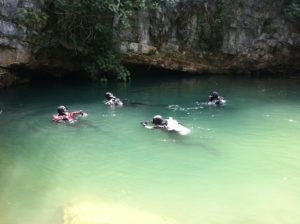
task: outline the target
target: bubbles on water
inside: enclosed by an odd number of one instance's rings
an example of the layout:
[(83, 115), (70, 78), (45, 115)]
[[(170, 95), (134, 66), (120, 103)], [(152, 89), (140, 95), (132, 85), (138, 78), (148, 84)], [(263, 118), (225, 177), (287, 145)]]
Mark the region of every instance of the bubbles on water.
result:
[(170, 139), (162, 139), (159, 141), (164, 142), (176, 142), (176, 139), (172, 138), (168, 138)]
[(175, 112), (177, 111), (186, 112), (188, 113), (186, 114), (190, 114), (190, 112), (188, 111), (193, 111), (202, 109), (204, 108), (203, 106), (199, 106), (198, 104), (198, 106), (190, 107), (182, 107), (178, 105), (170, 105), (167, 107)]
[[(209, 103), (207, 102), (198, 102), (197, 100), (196, 105), (201, 107), (202, 108), (209, 106)], [(214, 103), (213, 105), (215, 105)]]
[(102, 117), (116, 117), (116, 114), (114, 113), (112, 114), (102, 114)]
[(179, 109), (181, 107), (178, 105), (169, 105), (168, 108), (172, 110), (176, 110), (175, 111)]
[(85, 118), (89, 115), (87, 113), (83, 113), (81, 117), (84, 118)]

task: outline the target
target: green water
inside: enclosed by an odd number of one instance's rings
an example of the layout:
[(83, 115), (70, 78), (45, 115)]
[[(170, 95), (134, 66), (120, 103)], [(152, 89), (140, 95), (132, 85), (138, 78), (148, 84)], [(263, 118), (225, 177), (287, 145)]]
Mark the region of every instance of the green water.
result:
[[(300, 218), (300, 78), (243, 78), (219, 76), (196, 78), (166, 78), (162, 79), (157, 76), (155, 81), (150, 79), (133, 81), (127, 84), (50, 84), (43, 83), (0, 91), (0, 156), (0, 224), (59, 224), (63, 223), (158, 224), (162, 223), (193, 224), (300, 224)], [(145, 129), (138, 123), (150, 119), (157, 114), (173, 117), (192, 130), (188, 136), (180, 136), (156, 130)], [(89, 114), (88, 118), (71, 126), (52, 123), (50, 118), (56, 111), (56, 107), (62, 104), (67, 105), (71, 111), (81, 109)], [(146, 103), (150, 105), (112, 109), (103, 104), (103, 95), (108, 89), (121, 98), (126, 98)], [(196, 102), (206, 99), (210, 90), (218, 90), (227, 100), (225, 107), (206, 107)], [(66, 219), (67, 208), (71, 210), (72, 218)]]

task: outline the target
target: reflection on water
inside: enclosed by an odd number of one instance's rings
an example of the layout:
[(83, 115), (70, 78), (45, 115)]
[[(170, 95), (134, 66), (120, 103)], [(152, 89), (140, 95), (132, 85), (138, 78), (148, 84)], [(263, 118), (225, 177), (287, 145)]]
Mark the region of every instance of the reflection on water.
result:
[[(140, 223), (237, 224), (241, 223), (296, 224), (300, 223), (299, 211), (300, 207), (300, 171), (299, 167), (300, 151), (299, 79), (279, 78), (256, 78), (216, 76), (194, 78), (190, 77), (162, 77), (154, 74), (149, 79), (135, 80), (126, 84), (121, 83), (104, 85), (96, 84), (45, 84), (26, 86), (0, 91), (0, 224), (18, 224), (29, 223), (34, 224), (113, 223)], [(140, 124), (141, 121), (149, 120), (156, 114), (174, 118), (191, 130), (190, 135), (182, 136), (157, 130), (144, 129)], [(51, 116), (56, 113), (56, 107), (62, 104), (68, 106), (70, 110), (82, 110), (90, 114), (86, 119), (71, 125), (51, 123)], [(109, 90), (122, 99), (126, 98), (144, 104), (132, 107), (110, 108), (103, 104), (104, 93)], [(224, 107), (210, 107), (202, 104), (212, 90), (218, 90), (227, 101)]]

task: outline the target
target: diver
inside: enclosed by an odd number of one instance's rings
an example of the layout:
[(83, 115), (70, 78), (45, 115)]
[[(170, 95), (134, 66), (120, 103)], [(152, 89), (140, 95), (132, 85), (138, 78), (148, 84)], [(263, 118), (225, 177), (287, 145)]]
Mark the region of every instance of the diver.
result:
[(153, 121), (149, 121), (141, 122), (141, 124), (145, 127), (149, 129), (156, 128), (167, 130), (168, 121), (165, 119), (160, 115), (155, 115), (152, 120)]
[(105, 95), (106, 100), (105, 104), (112, 106), (123, 106), (134, 107), (138, 105), (146, 105), (148, 104), (137, 102), (136, 102), (126, 99), (121, 100), (115, 96), (110, 92), (106, 92)]
[(57, 109), (58, 114), (52, 116), (52, 121), (58, 122), (61, 123), (65, 123), (67, 122), (72, 123), (76, 121), (79, 115), (80, 116), (82, 117), (87, 116), (87, 114), (81, 111), (69, 112), (67, 107), (66, 109), (66, 107), (62, 105), (63, 106), (59, 106)]
[(217, 91), (214, 91), (209, 95), (208, 100), (208, 105), (221, 105), (225, 103), (226, 102), (222, 96), (221, 97)]
[(133, 101), (125, 98), (126, 99), (122, 99), (122, 100), (113, 95), (114, 94), (110, 92), (106, 92), (105, 94), (105, 98), (106, 98), (105, 104), (111, 106), (111, 107), (120, 106), (132, 107), (141, 106), (151, 106), (162, 107), (166, 107), (169, 105), (161, 104), (155, 104), (140, 102)]
[(106, 92), (105, 95), (105, 97), (107, 101), (104, 103), (111, 106), (123, 106), (124, 103), (118, 98), (115, 96), (110, 92)]
[(160, 115), (155, 115), (152, 120), (153, 121), (149, 121), (141, 122), (141, 123), (145, 128), (152, 129), (159, 129), (170, 132), (176, 132), (182, 135), (185, 135), (189, 133), (190, 131), (189, 129), (185, 127), (177, 121), (171, 117), (167, 118), (169, 119), (165, 119)]

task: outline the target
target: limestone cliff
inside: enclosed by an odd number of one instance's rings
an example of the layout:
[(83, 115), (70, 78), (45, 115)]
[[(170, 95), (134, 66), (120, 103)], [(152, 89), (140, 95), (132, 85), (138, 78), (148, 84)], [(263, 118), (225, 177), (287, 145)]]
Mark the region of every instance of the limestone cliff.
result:
[[(146, 11), (136, 11), (131, 20), (131, 27), (126, 29), (119, 28), (121, 32), (121, 40), (120, 47), (126, 56), (125, 62), (145, 64), (170, 69), (199, 73), (203, 72), (220, 73), (236, 71), (249, 72), (256, 71), (285, 72), (290, 70), (299, 72), (299, 51), (300, 43), (299, 20), (291, 20), (286, 15), (285, 10), (293, 0), (175, 0), (171, 3), (164, 3), (160, 9), (154, 9)], [(8, 71), (19, 66), (32, 69), (50, 69), (74, 70), (78, 69), (76, 58), (70, 56), (66, 49), (55, 49), (50, 52), (36, 51), (36, 47), (30, 36), (33, 31), (30, 26), (25, 28), (17, 23), (18, 8), (25, 6), (38, 11), (40, 6), (30, 0), (0, 0), (0, 69)], [(118, 27), (118, 19), (115, 17), (114, 26)], [(43, 5), (43, 0), (38, 2)]]
[(207, 0), (198, 1), (188, 0), (182, 0), (171, 4), (165, 4), (161, 11), (137, 12), (132, 22), (131, 30), (123, 30), (123, 42), (120, 48), (129, 55), (128, 61), (138, 63), (152, 64), (164, 68), (197, 72), (222, 72), (240, 71), (244, 72), (253, 71), (264, 71), (277, 72), (280, 68), (283, 72), (291, 68), (299, 71), (299, 50), (300, 44), (299, 21), (292, 21), (287, 18), (285, 10), (290, 2), (282, 0), (250, 0), (246, 1), (242, 0)]
[(79, 70), (77, 59), (70, 54), (67, 49), (53, 49), (45, 51), (41, 51), (32, 38), (32, 34), (36, 31), (30, 27), (25, 27), (19, 24), (17, 18), (20, 14), (19, 9), (25, 7), (31, 9), (33, 13), (38, 13), (44, 2), (43, 0), (39, 1), (29, 0), (0, 0), (0, 87), (6, 86), (18, 81), (19, 80), (14, 74), (18, 73), (18, 71), (26, 69), (46, 71), (55, 71), (56, 73), (60, 70), (68, 71)]
[(19, 2), (18, 0), (14, 0), (10, 1), (1, 0), (0, 3), (0, 88), (11, 84), (16, 81), (16, 77), (11, 74), (11, 70), (7, 70), (7, 68), (12, 67), (16, 64), (29, 63), (31, 59), (31, 53), (30, 49), (31, 47), (26, 41), (26, 36), (23, 30), (16, 25), (14, 21), (17, 15), (17, 9)]

